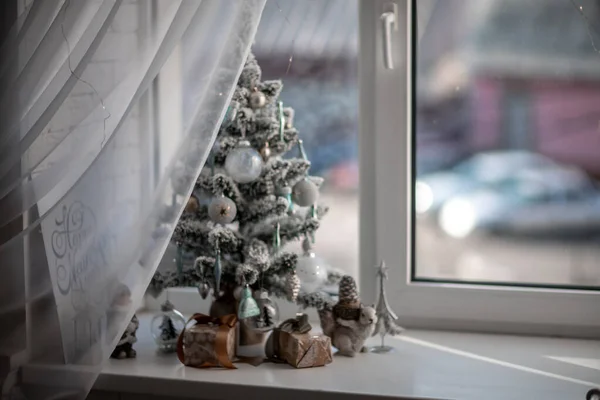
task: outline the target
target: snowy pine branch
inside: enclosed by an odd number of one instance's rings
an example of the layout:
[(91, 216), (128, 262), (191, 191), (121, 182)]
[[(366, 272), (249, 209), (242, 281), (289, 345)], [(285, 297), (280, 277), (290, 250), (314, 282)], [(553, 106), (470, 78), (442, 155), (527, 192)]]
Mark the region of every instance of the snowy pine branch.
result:
[(290, 273), (295, 270), (298, 258), (297, 254), (289, 252), (280, 252), (272, 261), (268, 273), (274, 275), (286, 275)]
[(246, 264), (242, 264), (237, 267), (236, 273), (236, 280), (237, 284), (243, 286), (247, 284), (252, 286), (258, 279), (259, 275), (259, 271), (251, 266)]
[(218, 148), (214, 152), (214, 160), (215, 166), (220, 166), (224, 165), (226, 158), (229, 153), (237, 144), (239, 140), (239, 137), (226, 136), (219, 140)]
[(208, 241), (213, 248), (219, 247), (222, 253), (234, 253), (240, 251), (243, 245), (243, 240), (240, 235), (228, 228), (223, 226), (216, 226), (208, 233)]
[(286, 199), (282, 197), (277, 197), (273, 195), (270, 195), (249, 204), (239, 211), (238, 218), (240, 224), (255, 223), (266, 220), (273, 217), (284, 215), (288, 208), (288, 203)]
[(339, 283), (344, 275), (346, 275), (347, 274), (343, 271), (331, 268), (327, 270), (328, 274), (327, 279), (325, 286), (335, 286), (339, 285)]
[(270, 257), (268, 246), (263, 242), (257, 239), (253, 239), (244, 247), (245, 263), (250, 265), (254, 267), (261, 272), (266, 270), (269, 267)]
[(242, 191), (245, 198), (252, 199), (261, 198), (261, 197), (275, 194), (275, 187), (272, 180), (267, 177), (264, 174), (255, 181), (247, 184), (240, 185)]
[(335, 302), (330, 296), (325, 293), (321, 292), (307, 293), (301, 292), (298, 296), (296, 303), (304, 308), (314, 308), (318, 310), (331, 310)]
[(206, 220), (198, 220), (189, 215), (184, 215), (180, 220), (175, 228), (172, 238), (172, 240), (178, 243), (182, 246), (184, 250), (199, 253), (196, 251), (209, 245), (208, 236), (212, 228), (208, 225)]
[(274, 102), (276, 98), (278, 98), (281, 92), (283, 85), (281, 80), (271, 80), (267, 81), (263, 81), (256, 87), (267, 96), (267, 102)]
[(284, 179), (288, 185), (292, 186), (299, 181), (305, 177), (307, 172), (310, 167), (310, 161), (307, 161), (300, 158), (297, 158), (289, 160), (289, 164)]
[(241, 193), (238, 188), (238, 186), (232, 178), (222, 173), (218, 173), (213, 177), (212, 182), (212, 191), (215, 196), (217, 196), (222, 194), (228, 197), (234, 201), (238, 207), (244, 203), (244, 199)]

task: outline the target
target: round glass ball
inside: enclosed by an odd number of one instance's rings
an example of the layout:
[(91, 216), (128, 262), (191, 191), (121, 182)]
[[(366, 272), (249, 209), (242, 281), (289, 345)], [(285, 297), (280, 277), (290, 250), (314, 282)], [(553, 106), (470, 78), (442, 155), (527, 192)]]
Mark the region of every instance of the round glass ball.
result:
[(319, 192), (317, 186), (312, 182), (308, 179), (303, 179), (294, 185), (292, 192), (292, 198), (294, 203), (302, 207), (310, 206), (317, 202), (319, 196)]
[(263, 164), (263, 160), (259, 152), (250, 146), (249, 142), (245, 141), (241, 141), (228, 155), (225, 162), (225, 167), (227, 174), (233, 178), (237, 183), (248, 183), (257, 179), (261, 175)]
[(150, 324), (151, 332), (156, 344), (161, 351), (166, 352), (173, 352), (177, 350), (177, 342), (179, 335), (184, 328), (186, 323), (185, 319), (181, 313), (174, 309), (166, 311), (162, 311), (154, 316)]
[(327, 269), (329, 266), (325, 261), (325, 260), (311, 252), (300, 257), (299, 256), (296, 268), (296, 273), (301, 283), (302, 290), (309, 293), (317, 290), (324, 286), (327, 280)]

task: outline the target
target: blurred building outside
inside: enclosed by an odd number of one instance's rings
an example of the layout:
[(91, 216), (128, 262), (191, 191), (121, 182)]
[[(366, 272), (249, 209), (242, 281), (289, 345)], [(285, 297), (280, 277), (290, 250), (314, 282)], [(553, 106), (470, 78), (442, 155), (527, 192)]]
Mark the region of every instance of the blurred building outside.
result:
[(468, 1), (437, 1), (422, 35), (418, 50), (418, 156), (421, 173), (450, 166), (472, 154), (485, 150), (518, 149), (541, 153), (559, 162), (580, 167), (592, 176), (600, 177), (600, 54), (594, 50), (594, 38), (600, 42), (600, 34), (592, 31), (600, 28), (600, 3), (593, 1), (580, 2), (588, 20), (596, 26), (588, 26), (571, 1), (557, 0), (534, 1), (510, 0), (472, 0)]

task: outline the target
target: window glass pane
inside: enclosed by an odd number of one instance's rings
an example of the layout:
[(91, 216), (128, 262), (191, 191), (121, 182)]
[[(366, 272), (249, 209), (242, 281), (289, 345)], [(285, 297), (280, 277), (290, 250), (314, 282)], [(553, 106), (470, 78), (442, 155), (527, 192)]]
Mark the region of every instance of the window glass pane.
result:
[(447, 0), (417, 2), (418, 27), (415, 129), (415, 279), (426, 279), (587, 287), (600, 287), (600, 54), (600, 3), (595, 0)]
[[(280, 98), (284, 105), (294, 108), (294, 126), (298, 129), (308, 157), (311, 162), (310, 174), (321, 176), (325, 179), (321, 192), (321, 201), (330, 208), (328, 214), (323, 220), (316, 236), (315, 253), (325, 259), (327, 263), (354, 276), (358, 276), (358, 171), (357, 164), (358, 122), (358, 88), (357, 65), (358, 41), (358, 5), (356, 0), (303, 1), (287, 0), (268, 0), (257, 33), (253, 50), (263, 71), (263, 79), (282, 79), (284, 86)], [(300, 241), (289, 246), (301, 254)], [(289, 151), (289, 155), (295, 157), (299, 155), (294, 151)]]

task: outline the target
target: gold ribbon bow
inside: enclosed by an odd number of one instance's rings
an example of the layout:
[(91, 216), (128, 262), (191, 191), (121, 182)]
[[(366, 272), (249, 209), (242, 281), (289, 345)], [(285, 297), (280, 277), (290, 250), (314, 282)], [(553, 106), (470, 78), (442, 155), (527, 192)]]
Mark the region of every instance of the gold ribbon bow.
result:
[[(215, 341), (215, 352), (220, 366), (231, 369), (236, 369), (229, 357), (227, 350), (227, 342), (229, 331), (234, 328), (237, 322), (237, 317), (235, 314), (231, 314), (220, 317), (212, 317), (204, 314), (196, 313), (187, 321), (186, 326), (193, 320), (195, 320), (197, 324), (205, 325), (212, 324), (219, 326)], [(178, 338), (177, 347), (177, 354), (180, 362), (184, 363), (183, 338), (185, 330), (185, 326)], [(201, 368), (218, 366), (211, 363), (205, 362), (205, 363), (196, 367)]]

